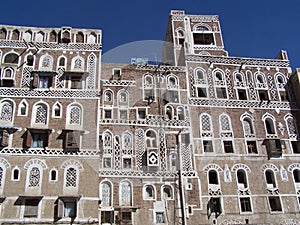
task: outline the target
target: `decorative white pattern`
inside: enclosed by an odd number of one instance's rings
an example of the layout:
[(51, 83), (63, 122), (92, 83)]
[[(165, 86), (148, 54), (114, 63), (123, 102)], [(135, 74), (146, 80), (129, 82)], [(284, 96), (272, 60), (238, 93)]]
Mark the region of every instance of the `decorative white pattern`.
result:
[(87, 65), (87, 69), (89, 73), (89, 76), (87, 78), (87, 88), (89, 89), (93, 89), (95, 88), (96, 76), (97, 62), (97, 58), (95, 54), (93, 53), (92, 53), (88, 56)]

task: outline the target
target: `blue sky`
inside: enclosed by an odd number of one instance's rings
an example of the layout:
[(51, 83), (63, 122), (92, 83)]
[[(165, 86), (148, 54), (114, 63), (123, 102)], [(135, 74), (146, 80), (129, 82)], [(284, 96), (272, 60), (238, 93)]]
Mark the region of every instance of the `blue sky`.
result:
[(300, 1), (296, 0), (288, 0), (284, 1), (274, 0), (253, 0), (249, 1), (241, 0), (155, 0), (145, 1), (129, 0), (125, 1), (117, 0), (88, 0), (82, 1), (72, 0), (60, 0), (42, 1), (34, 0), (26, 1), (17, 0), (13, 1), (2, 1), (1, 4), (0, 24), (51, 27), (60, 27), (65, 25), (80, 28), (89, 28), (102, 29), (103, 33), (103, 49), (104, 53), (120, 45), (136, 41), (151, 40), (164, 40), (168, 17), (170, 10), (175, 9), (185, 10), (186, 14), (219, 15), (225, 47), (230, 56), (252, 57), (259, 58), (275, 58), (281, 48), (287, 51), (293, 69), (300, 67)]

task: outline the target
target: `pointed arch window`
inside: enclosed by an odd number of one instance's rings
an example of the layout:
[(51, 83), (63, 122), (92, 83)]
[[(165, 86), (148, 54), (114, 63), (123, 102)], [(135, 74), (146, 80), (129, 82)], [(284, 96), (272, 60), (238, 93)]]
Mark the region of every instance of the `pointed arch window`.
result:
[(40, 31), (40, 32), (37, 33), (35, 39), (36, 42), (43, 42), (44, 40), (44, 33)]
[(110, 183), (105, 181), (101, 183), (101, 205), (104, 206), (111, 206), (112, 202), (112, 190), (111, 185)]
[(63, 57), (62, 56), (59, 60), (59, 66), (64, 67), (66, 64), (66, 59)]
[(113, 141), (112, 138), (112, 134), (110, 132), (106, 131), (103, 135), (103, 143), (104, 153), (108, 153), (111, 154), (112, 152), (113, 145), (112, 142)]
[(132, 189), (130, 183), (127, 181), (121, 181), (120, 184), (120, 205), (125, 206), (131, 206), (132, 204)]
[(26, 101), (24, 100), (22, 100), (19, 105), (18, 110), (18, 115), (21, 116), (26, 116), (28, 112), (28, 105)]
[(0, 115), (0, 120), (2, 121), (11, 122), (13, 118), (13, 103), (9, 101), (2, 101), (0, 105), (1, 114)]
[(87, 41), (88, 44), (92, 44), (96, 43), (96, 37), (95, 33), (90, 33), (92, 34), (89, 34)]
[(245, 137), (250, 137), (254, 136), (254, 131), (253, 124), (251, 119), (252, 118), (247, 117), (243, 118), (242, 122), (243, 126), (244, 134)]
[(58, 102), (57, 102), (53, 105), (52, 116), (54, 118), (61, 118), (62, 116), (62, 105)]
[(32, 38), (32, 32), (30, 31), (26, 31), (23, 35), (23, 40), (27, 41), (25, 42), (30, 42)]

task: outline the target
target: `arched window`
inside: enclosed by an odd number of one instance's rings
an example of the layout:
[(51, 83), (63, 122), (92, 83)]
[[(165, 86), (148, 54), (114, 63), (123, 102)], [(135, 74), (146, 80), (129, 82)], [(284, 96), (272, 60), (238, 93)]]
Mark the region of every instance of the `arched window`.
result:
[(52, 116), (54, 118), (61, 118), (62, 116), (62, 105), (58, 102), (57, 102), (53, 105)]
[(166, 119), (172, 120), (173, 118), (173, 107), (169, 105), (165, 107), (165, 109)]
[(265, 181), (266, 179), (267, 188), (275, 188), (277, 187), (276, 182), (274, 171), (270, 169), (269, 169), (265, 171)]
[(16, 181), (20, 180), (20, 171), (18, 167), (16, 167), (12, 169), (12, 175), (11, 179), (12, 181)]
[(40, 31), (40, 32), (37, 33), (35, 37), (35, 41), (38, 42), (43, 42), (44, 40), (44, 33)]
[(106, 90), (104, 94), (104, 99), (105, 103), (112, 103), (113, 101), (113, 92), (109, 90)]
[(219, 71), (218, 70), (215, 74), (215, 79), (216, 81), (220, 81), (224, 80), (223, 74)]
[(46, 70), (52, 70), (53, 64), (53, 60), (52, 56), (51, 56), (47, 54), (45, 55), (43, 55), (40, 59), (39, 69)]
[(34, 166), (35, 167), (33, 167), (29, 170), (28, 183), (28, 187), (38, 187), (40, 186), (41, 176), (41, 172), (39, 168)]
[(256, 80), (258, 84), (262, 84), (265, 83), (265, 76), (263, 74), (259, 73), (260, 74), (257, 74)]
[(127, 150), (132, 149), (132, 135), (130, 133), (126, 132), (123, 133), (122, 143), (122, 147)]
[(235, 83), (238, 84), (244, 82), (244, 79), (242, 75), (243, 74), (237, 73), (235, 75)]
[(119, 99), (119, 104), (127, 104), (128, 103), (128, 99), (127, 92), (123, 91), (120, 91), (119, 94), (118, 101)]
[(26, 59), (26, 65), (29, 66), (33, 66), (34, 63), (34, 59), (33, 55), (28, 55)]
[(152, 85), (153, 83), (153, 77), (151, 75), (147, 75), (146, 77), (145, 75), (145, 83), (144, 81), (145, 85)]
[(295, 120), (293, 116), (291, 115), (289, 115), (285, 117), (286, 123), (287, 128), (288, 132), (290, 138), (296, 138), (298, 136), (298, 132)]
[(130, 183), (127, 181), (121, 181), (120, 184), (120, 205), (125, 206), (131, 206), (132, 204), (132, 189)]
[(228, 115), (222, 114), (220, 117), (221, 131), (231, 131), (231, 123), (230, 119)]
[(88, 37), (87, 42), (88, 44), (92, 44), (96, 43), (96, 37), (95, 33), (91, 33)]
[(72, 105), (68, 107), (69, 115), (69, 121), (68, 119), (69, 125), (81, 125), (82, 121), (82, 110), (80, 106), (78, 105), (72, 104), (74, 105)]
[(173, 199), (173, 190), (172, 186), (168, 185), (163, 185), (162, 192), (163, 196), (161, 197), (164, 199), (169, 200)]
[(109, 131), (105, 131), (107, 132), (104, 132), (103, 137), (103, 144), (104, 152), (109, 153), (111, 153), (113, 147), (112, 140), (112, 135)]
[(176, 77), (174, 76), (169, 76), (168, 79), (168, 88), (177, 88), (178, 86), (178, 81)]
[(0, 39), (4, 39), (5, 41), (7, 34), (7, 33), (6, 29), (2, 28), (0, 31)]
[(265, 125), (266, 133), (269, 134), (276, 134), (274, 123), (275, 122), (271, 119), (273, 118), (269, 118), (269, 117), (265, 119)]
[(48, 120), (48, 109), (47, 105), (42, 103), (37, 103), (33, 108), (33, 123), (36, 124), (42, 124), (46, 125)]
[(101, 205), (104, 206), (111, 206), (112, 202), (112, 191), (111, 184), (109, 182), (105, 181), (101, 183), (101, 189), (100, 187), (101, 195)]
[(63, 57), (62, 56), (59, 60), (59, 66), (64, 67), (66, 64), (66, 59)]
[(211, 117), (207, 114), (202, 114), (200, 117), (200, 122), (201, 132), (211, 132), (212, 130), (211, 121)]
[(50, 169), (49, 177), (49, 181), (57, 181), (57, 170), (56, 169), (52, 169), (51, 171)]
[(66, 169), (65, 174), (65, 187), (71, 187), (76, 188), (77, 186), (77, 180), (78, 172), (75, 167), (70, 167)]
[(16, 29), (12, 31), (11, 40), (19, 40), (20, 32)]
[(13, 103), (10, 101), (5, 101), (7, 100), (3, 101), (2, 101), (0, 105), (0, 119), (1, 121), (12, 122), (13, 116)]
[(219, 184), (219, 180), (217, 171), (215, 170), (209, 170), (208, 174), (208, 178), (209, 184), (213, 184), (217, 185)]
[(32, 38), (32, 33), (29, 29), (29, 31), (27, 31), (23, 34), (23, 38), (26, 42), (30, 42)]
[(152, 130), (148, 130), (146, 133), (146, 147), (150, 148), (157, 147), (157, 142), (156, 133)]
[(18, 115), (21, 116), (26, 116), (28, 112), (28, 105), (26, 101), (24, 100), (22, 100), (19, 105), (18, 110)]
[(195, 80), (204, 80), (205, 78), (204, 71), (200, 69), (197, 69), (195, 72)]
[(177, 108), (177, 119), (180, 120), (184, 120), (185, 118), (184, 108), (180, 106), (178, 107)]
[(49, 42), (57, 42), (57, 34), (54, 30), (50, 32), (49, 38)]
[(76, 35), (76, 43), (83, 43), (84, 41), (84, 34), (82, 32), (78, 32)]
[(251, 119), (252, 118), (246, 117), (242, 120), (243, 125), (244, 135), (246, 136), (253, 135), (254, 133), (253, 125)]
[(155, 190), (153, 186), (151, 185), (145, 185), (144, 187), (144, 191), (143, 195), (145, 200), (151, 200), (155, 199)]
[(293, 178), (295, 183), (300, 183), (300, 169), (294, 169), (293, 172)]
[(237, 179), (238, 188), (240, 189), (244, 189), (248, 188), (247, 175), (245, 171), (246, 170), (240, 169), (238, 169), (236, 173)]
[(19, 63), (19, 55), (18, 55), (15, 53), (10, 53), (6, 55), (5, 55), (4, 59), (4, 63), (17, 64)]
[(79, 56), (75, 56), (77, 57), (72, 58), (71, 65), (71, 69), (75, 71), (83, 71), (84, 69), (84, 59), (81, 57)]

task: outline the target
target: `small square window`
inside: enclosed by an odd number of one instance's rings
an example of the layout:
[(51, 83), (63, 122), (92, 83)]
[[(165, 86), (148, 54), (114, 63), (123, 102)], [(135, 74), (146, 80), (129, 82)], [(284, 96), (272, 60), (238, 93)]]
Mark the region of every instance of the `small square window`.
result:
[(156, 212), (156, 223), (165, 223), (165, 217), (164, 212)]
[(249, 154), (253, 153), (257, 154), (258, 153), (257, 148), (256, 141), (247, 141), (247, 149)]
[(234, 152), (233, 149), (233, 142), (231, 141), (223, 141), (224, 151), (226, 153), (233, 153)]
[(291, 141), (292, 149), (294, 154), (299, 154), (300, 152), (300, 141)]
[(241, 100), (247, 100), (247, 97), (246, 90), (242, 89), (238, 89), (237, 93), (238, 91), (238, 99)]
[(252, 212), (251, 203), (250, 197), (244, 197), (239, 199), (240, 203), (240, 206), (241, 212)]
[(112, 117), (112, 110), (108, 109), (105, 109), (104, 112), (104, 118), (107, 119), (111, 119)]
[(113, 76), (115, 76), (120, 77), (121, 75), (121, 69), (117, 68), (113, 68), (113, 72), (112, 70), (113, 74)]
[(271, 212), (281, 212), (282, 210), (282, 208), (280, 198), (279, 196), (269, 196), (268, 198)]
[(226, 88), (216, 88), (216, 92), (217, 98), (224, 98), (222, 99), (227, 98), (227, 95)]
[(146, 109), (144, 108), (139, 108), (138, 111), (138, 119), (145, 119), (146, 117)]
[(111, 158), (104, 158), (103, 161), (103, 168), (111, 168)]
[(268, 101), (269, 100), (268, 91), (264, 90), (259, 90), (258, 92), (260, 100), (263, 101)]
[(203, 140), (203, 148), (204, 152), (213, 152), (213, 145), (211, 140)]
[(120, 119), (128, 119), (127, 112), (127, 110), (121, 110), (120, 109), (119, 114)]
[(131, 159), (129, 158), (123, 158), (123, 168), (126, 169), (130, 169), (131, 167)]
[(197, 97), (202, 98), (206, 98), (207, 96), (207, 89), (206, 88), (198, 87), (197, 90)]
[(125, 221), (131, 221), (132, 220), (132, 216), (131, 212), (122, 212), (122, 220)]

